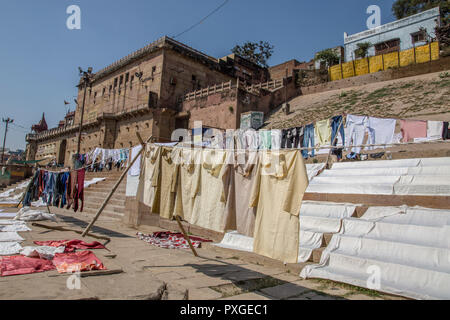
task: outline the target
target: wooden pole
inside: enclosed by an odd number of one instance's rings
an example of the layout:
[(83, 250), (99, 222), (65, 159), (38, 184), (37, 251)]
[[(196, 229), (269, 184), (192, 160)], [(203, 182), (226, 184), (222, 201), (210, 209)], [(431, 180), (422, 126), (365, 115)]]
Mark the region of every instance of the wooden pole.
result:
[[(94, 224), (104, 209), (114, 193), (128, 172), (135, 162), (144, 151), (144, 146), (139, 152), (133, 159), (132, 161), (126, 169), (122, 174), (105, 200), (102, 205), (97, 212), (93, 219), (83, 232), (81, 237), (85, 237), (86, 235)], [(148, 142), (152, 139), (152, 135), (148, 140), (147, 142)], [(138, 138), (139, 139), (140, 138), (139, 134), (137, 132)]]
[[(69, 229), (64, 227), (58, 226), (50, 226), (38, 223), (34, 223), (33, 221), (32, 226), (35, 226), (48, 229), (50, 230), (65, 231), (69, 231), (74, 232), (79, 234), (83, 233), (81, 231), (73, 229)], [(88, 236), (98, 239), (103, 240), (110, 242), (111, 240), (109, 237), (101, 236), (89, 233)]]
[(16, 208), (19, 208), (21, 203), (24, 201), (26, 195), (29, 191), (33, 183), (34, 173), (33, 176), (32, 176), (30, 181), (25, 190), (25, 191), (22, 196), (19, 202), (16, 206)]
[(178, 215), (175, 217), (179, 227), (180, 228), (182, 233), (184, 237), (188, 243), (194, 255), (194, 256), (198, 257), (198, 255), (190, 240), (190, 239), (181, 223), (180, 217)]

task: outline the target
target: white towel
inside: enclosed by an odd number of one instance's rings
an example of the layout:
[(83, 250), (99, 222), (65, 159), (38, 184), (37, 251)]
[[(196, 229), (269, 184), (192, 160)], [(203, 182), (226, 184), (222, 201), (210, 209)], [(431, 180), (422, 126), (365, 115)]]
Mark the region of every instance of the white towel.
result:
[(282, 134), (281, 130), (277, 129), (272, 129), (271, 132), (271, 149), (274, 150), (280, 150), (281, 146), (281, 140)]
[[(369, 117), (368, 122), (369, 144), (393, 144), (394, 133), (396, 124), (396, 119), (386, 119), (371, 117)], [(375, 149), (375, 147), (370, 147), (367, 149), (371, 150)]]
[[(366, 130), (367, 126), (368, 118), (365, 116), (347, 115), (347, 123), (346, 142), (347, 140), (346, 146), (355, 145), (357, 146), (363, 143)], [(352, 152), (356, 153), (360, 153), (362, 147), (352, 147)]]
[(428, 121), (427, 124), (427, 138), (436, 138), (434, 137), (440, 138), (442, 137), (443, 127), (443, 122), (441, 121)]
[[(140, 168), (141, 156), (139, 156), (136, 160), (133, 165), (130, 169), (128, 173), (131, 176), (138, 176), (140, 173)], [(129, 159), (130, 163), (140, 151), (142, 148), (141, 144), (132, 148), (131, 156)]]

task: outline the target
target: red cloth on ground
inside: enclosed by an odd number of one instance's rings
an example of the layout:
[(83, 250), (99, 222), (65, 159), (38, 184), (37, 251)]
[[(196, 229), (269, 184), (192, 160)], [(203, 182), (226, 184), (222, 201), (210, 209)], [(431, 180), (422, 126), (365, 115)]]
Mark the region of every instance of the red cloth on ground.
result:
[(53, 270), (56, 268), (50, 260), (35, 258), (31, 258), (20, 255), (21, 256), (10, 256), (0, 257), (0, 276), (7, 276), (27, 274), (35, 273)]
[[(190, 249), (189, 245), (182, 233), (174, 233), (166, 231), (161, 232), (156, 232), (150, 235), (148, 235), (138, 232), (137, 235), (139, 239), (159, 247), (169, 249)], [(193, 236), (189, 236), (190, 241), (194, 248), (199, 248), (202, 242), (213, 242), (210, 240)]]
[(106, 268), (93, 252), (89, 251), (78, 251), (80, 252), (66, 253), (57, 253), (52, 261), (54, 265), (59, 273), (76, 272), (96, 270), (106, 270)]
[(415, 138), (422, 138), (427, 137), (427, 121), (413, 120), (400, 120), (401, 127), (401, 131), (403, 136), (403, 138), (402, 142), (409, 142), (407, 141), (412, 140)]
[(79, 240), (57, 240), (55, 241), (34, 241), (34, 244), (41, 246), (49, 246), (54, 247), (65, 246), (65, 252), (72, 252), (76, 250), (74, 249), (105, 249), (105, 246), (100, 243), (96, 241), (89, 243)]

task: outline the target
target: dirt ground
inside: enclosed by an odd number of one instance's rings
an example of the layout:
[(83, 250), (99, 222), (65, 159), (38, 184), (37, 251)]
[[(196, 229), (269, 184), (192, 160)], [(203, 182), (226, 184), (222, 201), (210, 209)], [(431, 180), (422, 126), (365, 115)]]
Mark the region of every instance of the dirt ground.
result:
[(401, 79), (374, 83), (350, 88), (329, 91), (321, 93), (299, 96), (289, 101), (290, 107), (290, 114), (286, 115), (280, 108), (275, 110), (266, 118), (265, 125), (267, 129), (282, 129), (305, 125), (312, 122), (332, 117), (343, 113), (352, 114), (358, 114), (384, 118), (428, 120), (450, 121), (450, 70), (443, 72), (433, 73)]
[[(214, 250), (209, 246), (198, 249), (199, 257), (195, 257), (189, 250), (175, 250), (158, 248), (138, 239), (136, 235), (137, 230), (126, 227), (119, 221), (109, 218), (100, 217), (93, 229), (94, 234), (108, 237), (112, 239), (106, 244), (107, 250), (92, 250), (109, 270), (105, 271), (81, 273), (80, 286), (68, 285), (70, 275), (50, 271), (26, 275), (0, 277), (0, 299), (5, 300), (28, 299), (62, 299), (66, 300), (79, 299), (127, 299), (138, 300), (147, 299), (165, 282), (168, 286), (168, 300), (182, 300), (187, 293), (189, 300), (209, 300), (218, 299), (251, 300), (283, 299), (310, 300), (336, 299), (365, 300), (400, 299), (400, 298), (346, 285), (323, 280), (301, 280), (298, 275), (273, 267), (265, 266), (258, 262), (250, 263), (241, 260), (238, 255), (230, 250)], [(25, 240), (21, 246), (32, 245), (34, 240), (58, 240), (81, 239), (80, 235), (74, 232), (48, 230), (28, 223), (32, 231), (19, 233)], [(93, 217), (89, 215), (50, 207), (50, 210), (58, 216), (58, 222), (43, 221), (38, 223), (53, 226), (61, 226), (81, 231)], [(157, 228), (147, 227), (144, 232), (161, 231)], [(14, 212), (18, 209), (3, 208), (4, 212)], [(84, 240), (106, 242), (91, 237)]]

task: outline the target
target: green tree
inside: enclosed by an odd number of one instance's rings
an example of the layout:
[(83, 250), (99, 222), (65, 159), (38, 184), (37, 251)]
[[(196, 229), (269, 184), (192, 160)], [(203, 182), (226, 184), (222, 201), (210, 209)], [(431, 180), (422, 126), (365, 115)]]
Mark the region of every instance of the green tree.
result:
[(363, 58), (367, 57), (369, 49), (373, 46), (372, 45), (370, 42), (364, 42), (362, 43), (358, 43), (357, 46), (358, 47), (355, 51), (355, 54), (356, 58)]
[(340, 58), (336, 51), (332, 49), (325, 49), (327, 50), (320, 51), (320, 52), (316, 54), (316, 60), (317, 60), (325, 62), (327, 67), (330, 67), (334, 65), (339, 64), (340, 60)]
[(430, 9), (439, 6), (441, 13), (441, 18), (444, 25), (450, 22), (450, 1), (446, 0), (396, 0), (392, 7), (392, 11), (398, 20)]
[(236, 45), (231, 51), (236, 54), (253, 62), (258, 65), (262, 67), (268, 67), (267, 62), (269, 60), (273, 53), (274, 46), (269, 43), (264, 41), (254, 42), (247, 41), (242, 45)]

